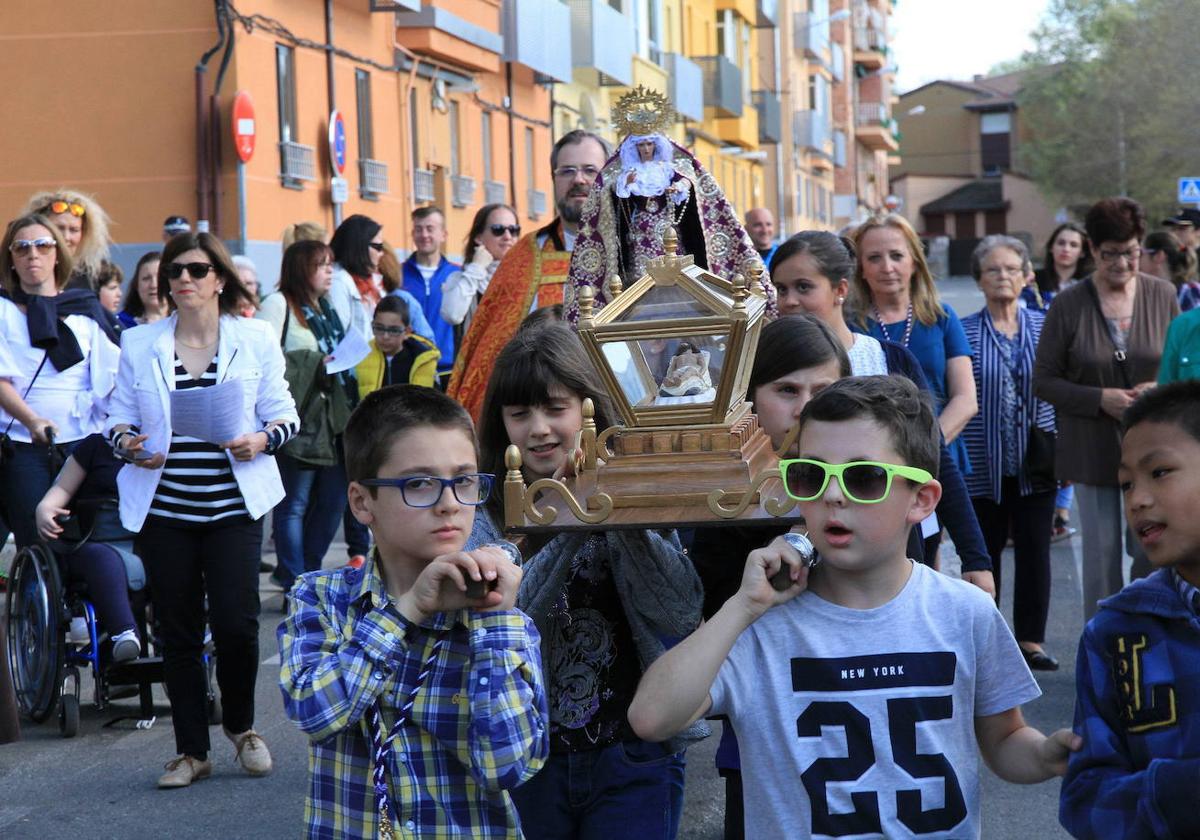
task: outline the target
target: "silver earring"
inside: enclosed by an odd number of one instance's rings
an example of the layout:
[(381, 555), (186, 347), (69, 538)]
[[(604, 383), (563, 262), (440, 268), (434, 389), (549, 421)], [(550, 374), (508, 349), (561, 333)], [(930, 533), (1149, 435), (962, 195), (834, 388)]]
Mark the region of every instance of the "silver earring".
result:
[(836, 298), (836, 303), (839, 305), (843, 304), (844, 300), (844, 298), (840, 296)]

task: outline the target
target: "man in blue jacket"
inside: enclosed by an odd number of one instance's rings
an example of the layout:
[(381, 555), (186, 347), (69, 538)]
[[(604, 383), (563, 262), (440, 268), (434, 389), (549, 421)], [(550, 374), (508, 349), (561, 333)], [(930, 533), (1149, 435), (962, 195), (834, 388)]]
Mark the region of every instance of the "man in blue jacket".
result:
[(1200, 837), (1200, 808), (1195, 804), (1200, 785), (1200, 516), (1200, 380), (1190, 380), (1161, 386), (1146, 393), (1125, 412), (1122, 452), (1118, 475), (1128, 524), (1157, 570), (1101, 602), (1099, 611), (1085, 629), (1077, 660), (1075, 732), (1083, 737), (1083, 748), (1071, 756), (1061, 792), (1060, 821), (1076, 838)]
[(433, 330), (435, 342), (441, 355), (439, 370), (448, 371), (453, 367), (455, 349), (453, 326), (444, 320), (440, 314), (443, 284), (460, 266), (447, 260), (441, 252), (446, 240), (445, 216), (437, 206), (418, 207), (412, 214), (412, 236), (414, 251), (402, 266), (403, 289), (414, 297)]

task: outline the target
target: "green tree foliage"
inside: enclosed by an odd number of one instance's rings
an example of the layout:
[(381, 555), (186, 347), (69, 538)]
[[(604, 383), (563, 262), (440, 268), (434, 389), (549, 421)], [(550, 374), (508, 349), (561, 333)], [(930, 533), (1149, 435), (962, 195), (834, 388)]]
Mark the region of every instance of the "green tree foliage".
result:
[(1200, 47), (1200, 4), (1195, 0), (1053, 0), (1041, 26), (1035, 33), (1036, 51), (1023, 57), (1022, 64), (1028, 72), (1018, 99), (1022, 124), (1031, 134), (1017, 146), (1017, 167), (1031, 175), (1050, 199), (1064, 206), (1079, 208), (1108, 195), (1126, 194), (1142, 202), (1155, 221), (1174, 208), (1177, 177), (1200, 176), (1200, 152), (1196, 124), (1200, 111), (1200, 66), (1195, 58)]

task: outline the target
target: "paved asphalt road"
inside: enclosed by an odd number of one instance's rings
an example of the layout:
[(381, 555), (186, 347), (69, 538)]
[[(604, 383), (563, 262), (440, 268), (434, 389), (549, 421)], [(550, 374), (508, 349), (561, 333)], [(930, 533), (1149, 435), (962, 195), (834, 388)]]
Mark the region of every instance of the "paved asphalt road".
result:
[[(105, 726), (117, 711), (134, 712), (134, 701), (120, 701), (103, 714), (85, 706), (81, 734), (73, 740), (60, 740), (55, 725), (25, 725), (22, 742), (0, 747), (0, 838), (42, 840), (46, 835), (109, 838), (281, 838), (298, 837), (307, 774), (305, 739), (283, 715), (277, 682), (279, 669), (274, 636), (282, 596), (264, 578), (257, 725), (275, 756), (276, 772), (262, 779), (246, 778), (233, 763), (233, 748), (214, 727), (214, 777), (185, 790), (159, 791), (153, 786), (163, 764), (175, 754), (165, 697), (159, 694), (159, 720), (149, 731), (132, 730), (128, 725)], [(1054, 583), (1047, 647), (1061, 659), (1062, 670), (1039, 677), (1044, 695), (1026, 708), (1026, 719), (1046, 732), (1070, 723), (1073, 703), (1074, 653), (1082, 624), (1078, 590), (1078, 539), (1053, 548)], [(1066, 836), (1056, 823), (1058, 782), (1026, 787), (1005, 784), (983, 770), (984, 838), (1049, 838)], [(684, 823), (679, 837), (689, 840), (716, 840), (722, 836), (723, 786), (711, 763), (717, 739), (712, 737), (689, 752)], [(973, 283), (953, 280), (940, 284), (944, 295), (962, 315), (979, 307)], [(947, 549), (946, 570), (955, 572), (955, 558)], [(1011, 598), (1005, 598), (1004, 613), (1011, 616)], [(331, 561), (343, 555), (337, 546), (330, 554)]]

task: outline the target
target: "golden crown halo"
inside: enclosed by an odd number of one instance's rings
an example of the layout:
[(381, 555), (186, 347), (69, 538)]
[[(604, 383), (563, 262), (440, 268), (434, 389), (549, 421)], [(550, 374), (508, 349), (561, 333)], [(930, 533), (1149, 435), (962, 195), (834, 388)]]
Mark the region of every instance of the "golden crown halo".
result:
[(669, 131), (674, 122), (675, 112), (666, 96), (643, 86), (639, 85), (619, 98), (612, 111), (614, 124), (621, 137), (636, 135), (664, 134)]

